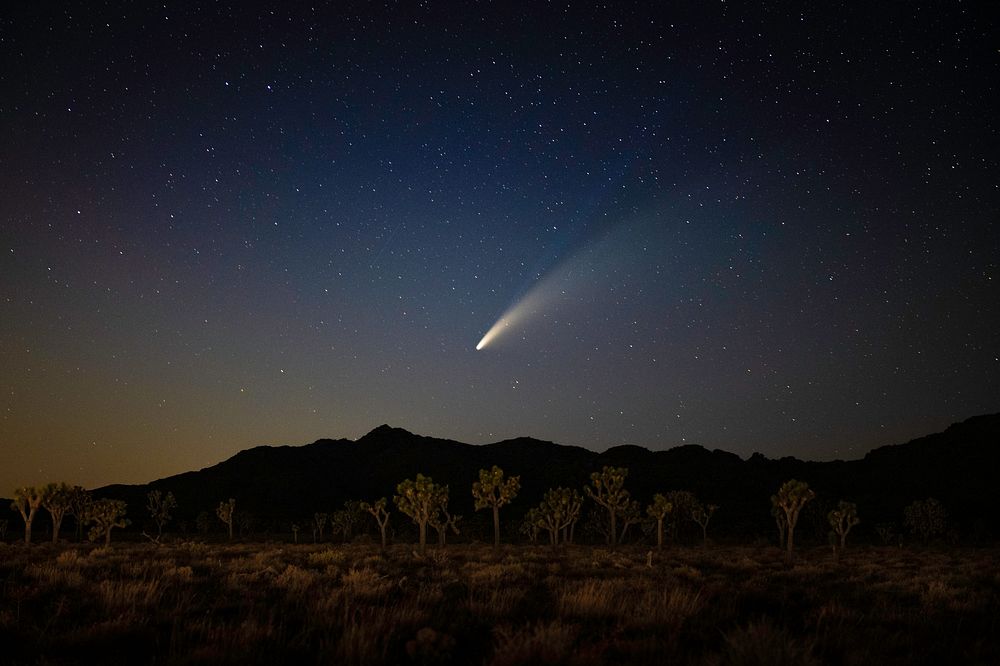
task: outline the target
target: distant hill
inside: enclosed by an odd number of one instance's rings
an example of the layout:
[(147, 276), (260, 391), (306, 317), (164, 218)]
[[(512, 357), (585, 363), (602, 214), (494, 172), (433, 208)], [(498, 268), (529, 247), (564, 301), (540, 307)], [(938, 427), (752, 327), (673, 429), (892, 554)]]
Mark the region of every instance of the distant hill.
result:
[(974, 417), (940, 432), (903, 444), (876, 448), (859, 461), (808, 462), (789, 457), (773, 461), (758, 453), (745, 460), (731, 453), (689, 445), (655, 452), (636, 446), (618, 446), (602, 453), (523, 437), (481, 446), (422, 436), (383, 424), (356, 441), (323, 439), (304, 446), (263, 446), (246, 450), (214, 466), (161, 479), (145, 485), (113, 485), (94, 490), (95, 496), (125, 499), (136, 526), (148, 520), (144, 510), (146, 492), (155, 488), (173, 492), (178, 501), (177, 520), (192, 521), (201, 510), (212, 512), (222, 499), (237, 498), (237, 509), (251, 512), (259, 525), (286, 532), (292, 520), (305, 525), (314, 511), (336, 511), (346, 500), (391, 497), (398, 482), (421, 472), (450, 485), (453, 510), (475, 521), (470, 488), (480, 469), (499, 464), (507, 473), (521, 475), (522, 490), (515, 503), (503, 511), (515, 521), (552, 486), (582, 487), (603, 464), (629, 467), (627, 487), (635, 498), (647, 504), (655, 491), (690, 490), (705, 502), (722, 505), (712, 523), (712, 532), (720, 538), (768, 537), (773, 527), (768, 499), (785, 479), (796, 478), (807, 481), (819, 495), (809, 509), (817, 540), (825, 533), (825, 512), (841, 498), (856, 502), (863, 522), (857, 532), (872, 534), (876, 523), (900, 523), (902, 508), (916, 498), (935, 497), (945, 505), (962, 534), (995, 536), (1000, 497), (997, 484), (1000, 465), (1000, 413)]

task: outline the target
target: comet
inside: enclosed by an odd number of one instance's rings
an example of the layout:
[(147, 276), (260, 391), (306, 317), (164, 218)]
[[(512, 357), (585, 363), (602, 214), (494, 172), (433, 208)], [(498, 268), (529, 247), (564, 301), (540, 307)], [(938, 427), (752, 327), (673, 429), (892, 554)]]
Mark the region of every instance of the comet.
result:
[(512, 330), (521, 328), (527, 320), (535, 315), (541, 310), (550, 306), (555, 298), (560, 295), (565, 295), (565, 290), (558, 288), (560, 282), (567, 278), (566, 271), (556, 271), (544, 277), (529, 289), (527, 293), (504, 312), (481, 338), (474, 349), (481, 351), (500, 337)]
[(553, 315), (577, 307), (597, 307), (596, 303), (608, 297), (609, 289), (616, 278), (641, 271), (638, 260), (644, 253), (643, 234), (635, 233), (632, 224), (618, 224), (592, 240), (539, 278), (526, 291), (523, 296), (506, 309), (486, 332), (475, 346), (475, 351), (482, 351), (502, 337), (525, 327), (531, 320), (541, 316)]
[(595, 267), (595, 262), (592, 251), (598, 249), (592, 246), (564, 261), (544, 275), (528, 288), (524, 295), (506, 310), (501, 315), (482, 337), (475, 348), (479, 352), (494, 343), (501, 337), (513, 331), (522, 330), (530, 321), (546, 313), (553, 313), (566, 306), (572, 295), (580, 289), (581, 276), (590, 274)]

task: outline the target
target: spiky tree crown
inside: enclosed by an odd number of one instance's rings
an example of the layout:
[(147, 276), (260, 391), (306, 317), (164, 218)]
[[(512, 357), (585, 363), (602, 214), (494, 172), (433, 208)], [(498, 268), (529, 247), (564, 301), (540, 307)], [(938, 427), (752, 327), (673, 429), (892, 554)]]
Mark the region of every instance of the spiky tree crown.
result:
[(94, 541), (97, 537), (107, 534), (113, 527), (123, 528), (131, 523), (125, 518), (127, 506), (124, 500), (101, 499), (95, 501), (87, 508), (87, 522), (96, 523), (89, 536)]
[(841, 500), (836, 508), (832, 510), (828, 514), (828, 520), (832, 528), (839, 534), (843, 533), (861, 522), (857, 514), (857, 507), (855, 503), (845, 501)]
[(362, 510), (371, 514), (377, 518), (382, 514), (386, 514), (387, 498), (383, 497), (377, 500), (372, 504), (365, 502), (361, 502), (360, 507)]
[(808, 483), (792, 479), (785, 482), (780, 488), (776, 496), (772, 496), (772, 503), (781, 507), (788, 514), (794, 515), (809, 501), (815, 498), (815, 492), (809, 488)]
[(662, 494), (658, 493), (654, 495), (652, 504), (647, 507), (647, 513), (652, 519), (661, 520), (673, 511), (673, 504)]
[(437, 511), (443, 498), (447, 503), (448, 487), (434, 483), (431, 477), (418, 473), (414, 480), (407, 479), (397, 485), (397, 493), (393, 499), (394, 503), (401, 512), (409, 516), (418, 523), (429, 521)]
[(27, 521), (29, 516), (35, 512), (41, 505), (44, 499), (43, 489), (38, 487), (30, 486), (17, 488), (14, 492), (14, 500), (11, 505), (11, 508), (21, 513), (22, 517)]
[(619, 468), (608, 466), (604, 466), (601, 472), (595, 472), (590, 475), (592, 487), (585, 487), (586, 494), (600, 505), (610, 509), (624, 508), (628, 504), (630, 496), (628, 491), (624, 489), (625, 480), (628, 474), (628, 468)]
[(50, 483), (44, 486), (40, 491), (42, 499), (40, 504), (50, 511), (63, 512), (69, 509), (72, 497), (72, 487), (64, 482)]
[(554, 530), (562, 529), (578, 518), (583, 499), (576, 490), (560, 487), (546, 491), (542, 501), (538, 508), (533, 510), (535, 513), (533, 521), (537, 526), (547, 529)]
[(511, 502), (520, 490), (520, 476), (512, 476), (505, 479), (503, 470), (495, 465), (489, 470), (479, 469), (479, 481), (473, 483), (472, 491), (475, 501), (475, 509), (479, 510), (490, 507), (501, 507)]
[(228, 525), (232, 522), (236, 500), (231, 497), (228, 501), (220, 503), (216, 511), (217, 515), (222, 522)]

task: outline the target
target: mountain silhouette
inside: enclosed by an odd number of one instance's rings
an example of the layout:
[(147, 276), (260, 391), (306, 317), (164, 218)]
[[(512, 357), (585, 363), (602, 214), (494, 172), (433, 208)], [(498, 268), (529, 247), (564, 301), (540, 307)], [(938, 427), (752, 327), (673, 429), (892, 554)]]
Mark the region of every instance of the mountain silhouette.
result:
[(645, 505), (657, 491), (689, 490), (704, 502), (721, 505), (710, 530), (719, 538), (748, 539), (769, 535), (773, 527), (769, 499), (783, 481), (792, 478), (808, 481), (818, 498), (808, 506), (817, 537), (825, 533), (825, 512), (842, 499), (857, 502), (862, 523), (857, 532), (873, 534), (875, 524), (901, 522), (903, 508), (913, 500), (934, 497), (942, 502), (962, 535), (993, 536), (1000, 499), (997, 483), (1000, 466), (1000, 413), (970, 418), (943, 431), (905, 443), (877, 448), (860, 460), (816, 462), (787, 458), (772, 460), (758, 453), (745, 460), (732, 453), (690, 445), (654, 452), (638, 446), (619, 446), (600, 452), (528, 438), (518, 438), (480, 446), (418, 435), (383, 424), (355, 441), (322, 439), (304, 446), (258, 446), (210, 467), (169, 477), (142, 485), (113, 485), (93, 490), (95, 496), (127, 500), (130, 516), (136, 527), (149, 520), (145, 513), (146, 493), (153, 488), (173, 492), (178, 502), (175, 521), (192, 520), (201, 510), (213, 513), (220, 501), (236, 497), (238, 510), (251, 512), (259, 524), (284, 532), (293, 520), (305, 526), (314, 511), (332, 512), (351, 499), (373, 500), (383, 496), (391, 499), (397, 483), (420, 472), (450, 486), (452, 511), (472, 519), (474, 512), (470, 489), (480, 470), (498, 464), (508, 474), (521, 476), (522, 490), (512, 505), (503, 509), (509, 523), (517, 523), (528, 508), (538, 503), (547, 488), (562, 486), (581, 489), (604, 464), (628, 467), (627, 489)]

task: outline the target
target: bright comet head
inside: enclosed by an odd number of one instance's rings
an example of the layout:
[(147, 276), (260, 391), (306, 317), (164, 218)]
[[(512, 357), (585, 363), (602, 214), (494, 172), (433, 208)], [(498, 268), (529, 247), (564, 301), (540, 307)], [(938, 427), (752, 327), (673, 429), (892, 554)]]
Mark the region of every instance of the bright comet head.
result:
[(496, 322), (484, 335), (475, 348), (477, 351), (483, 349), (505, 329), (509, 326), (515, 308), (509, 311)]

